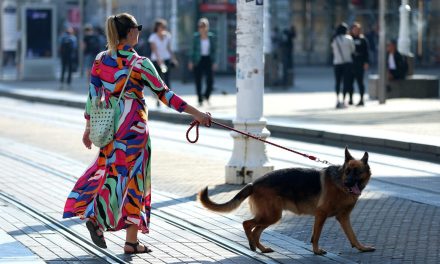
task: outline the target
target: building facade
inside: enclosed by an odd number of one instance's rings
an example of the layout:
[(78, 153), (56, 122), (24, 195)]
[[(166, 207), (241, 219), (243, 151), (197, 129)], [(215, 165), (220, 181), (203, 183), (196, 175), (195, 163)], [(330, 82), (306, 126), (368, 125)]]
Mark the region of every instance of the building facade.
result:
[[(153, 22), (158, 18), (163, 18), (168, 21), (169, 25), (173, 18), (173, 1), (177, 6), (176, 20), (177, 18), (176, 52), (185, 64), (191, 44), (193, 34), (197, 29), (197, 20), (201, 17), (207, 17), (211, 23), (211, 30), (217, 35), (218, 47), (217, 60), (220, 72), (233, 73), (235, 64), (235, 56), (236, 0), (164, 0), (160, 1), (152, 0), (0, 0), (1, 11), (0, 16), (0, 47), (2, 60), (9, 56), (15, 42), (20, 40), (20, 8), (24, 5), (30, 3), (53, 4), (57, 9), (58, 16), (53, 23), (57, 23), (58, 33), (62, 32), (66, 26), (73, 26), (79, 32), (82, 27), (87, 24), (102, 28), (107, 15), (122, 12), (128, 12), (134, 15), (146, 29), (143, 33), (139, 49), (147, 56), (149, 52), (147, 41), (148, 35), (152, 30)], [(327, 65), (331, 63), (330, 41), (336, 25), (343, 21), (349, 24), (355, 21), (362, 23), (364, 32), (370, 43), (373, 59), (377, 56), (379, 0), (265, 0), (269, 5), (270, 18), (271, 42), (277, 33), (294, 27), (296, 33), (293, 41), (292, 58), (296, 65)], [(410, 27), (411, 49), (416, 59), (416, 65), (434, 66), (440, 64), (440, 1), (426, 0), (409, 0), (411, 28)], [(387, 39), (397, 39), (399, 24), (399, 8), (402, 0), (388, 0), (386, 13), (387, 33)], [(12, 2), (15, 4), (15, 24), (11, 19), (14, 15), (14, 9), (4, 4)], [(14, 52), (21, 52), (17, 48)], [(15, 30), (16, 34), (10, 34)]]

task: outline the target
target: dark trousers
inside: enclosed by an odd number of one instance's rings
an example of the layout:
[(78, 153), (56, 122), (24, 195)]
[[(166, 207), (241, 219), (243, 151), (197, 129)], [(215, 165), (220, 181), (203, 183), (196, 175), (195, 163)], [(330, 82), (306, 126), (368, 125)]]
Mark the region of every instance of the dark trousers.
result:
[[(202, 56), (200, 62), (195, 66), (194, 71), (195, 78), (196, 90), (198, 97), (198, 103), (202, 103), (204, 98), (208, 100), (212, 92), (213, 88), (213, 79), (212, 62), (210, 56)], [(202, 96), (202, 78), (204, 74), (206, 77), (206, 89), (204, 94)]]
[[(352, 63), (347, 63), (343, 64), (338, 64), (334, 65), (335, 83), (335, 91), (337, 96), (339, 96), (340, 90), (341, 80), (343, 83), (343, 99), (345, 100), (346, 93), (353, 90), (352, 79)], [(351, 101), (352, 99), (352, 93), (350, 99)]]
[(364, 79), (364, 68), (363, 64), (354, 64), (353, 67), (352, 82), (350, 91), (348, 91), (350, 95), (350, 98), (352, 98), (354, 87), (354, 82), (356, 82), (359, 90), (360, 98), (361, 96), (361, 101), (363, 100), (364, 92), (365, 92)]
[(170, 77), (171, 61), (169, 60), (165, 60), (164, 62), (168, 69), (165, 73), (162, 72), (160, 68), (160, 66), (157, 61), (153, 61), (153, 64), (158, 73), (161, 78), (165, 83), (170, 90), (171, 88), (170, 80), (169, 75)]
[(64, 81), (64, 77), (66, 70), (67, 72), (67, 84), (69, 84), (71, 83), (71, 79), (73, 68), (73, 62), (72, 58), (62, 56), (61, 59), (61, 79), (61, 83), (65, 82)]

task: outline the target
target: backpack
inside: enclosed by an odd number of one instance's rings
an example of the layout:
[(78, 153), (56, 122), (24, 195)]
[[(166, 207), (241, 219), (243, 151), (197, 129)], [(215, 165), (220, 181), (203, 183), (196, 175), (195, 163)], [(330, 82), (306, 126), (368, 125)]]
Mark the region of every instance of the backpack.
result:
[(72, 38), (68, 36), (63, 36), (61, 40), (61, 55), (64, 56), (71, 55), (73, 51), (74, 47), (74, 43)]

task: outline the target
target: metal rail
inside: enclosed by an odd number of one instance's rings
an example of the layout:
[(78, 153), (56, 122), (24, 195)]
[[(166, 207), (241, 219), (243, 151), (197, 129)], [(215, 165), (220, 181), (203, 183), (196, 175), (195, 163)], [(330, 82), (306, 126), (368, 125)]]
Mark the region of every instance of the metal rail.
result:
[[(162, 219), (168, 223), (198, 235), (211, 242), (229, 251), (249, 258), (258, 263), (282, 263), (275, 259), (266, 255), (251, 251), (240, 244), (206, 230), (199, 226), (193, 224), (180, 217), (171, 214), (159, 209), (155, 209), (151, 214)], [(35, 217), (50, 226), (55, 230), (61, 229), (60, 233), (67, 238), (80, 245), (85, 242), (94, 247), (89, 251), (87, 247), (83, 248), (93, 254), (98, 251), (115, 261), (117, 261), (112, 263), (128, 263), (107, 251), (96, 246), (87, 239), (82, 236), (79, 236), (71, 230), (60, 223), (56, 220), (48, 216), (41, 213), (34, 209), (3, 193), (0, 193), (0, 199), (3, 199), (20, 208), (25, 212)], [(74, 183), (76, 182), (74, 176), (58, 170), (27, 159), (23, 156), (3, 151), (0, 155), (20, 162), (32, 167)]]
[(130, 263), (115, 255), (107, 250), (99, 248), (92, 243), (91, 240), (80, 235), (65, 226), (57, 220), (21, 202), (17, 199), (7, 194), (0, 192), (0, 199), (8, 203), (13, 205), (19, 209), (23, 212), (36, 219), (45, 225), (49, 227), (60, 234), (67, 239), (71, 241), (89, 253), (108, 263)]

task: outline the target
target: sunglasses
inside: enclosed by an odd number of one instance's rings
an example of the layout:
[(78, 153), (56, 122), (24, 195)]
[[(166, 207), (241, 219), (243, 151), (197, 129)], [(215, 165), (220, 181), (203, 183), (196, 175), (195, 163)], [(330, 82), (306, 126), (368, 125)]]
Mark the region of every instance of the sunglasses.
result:
[(142, 31), (143, 26), (142, 25), (138, 25), (136, 26), (131, 27), (133, 28), (137, 28), (139, 30), (137, 31)]

